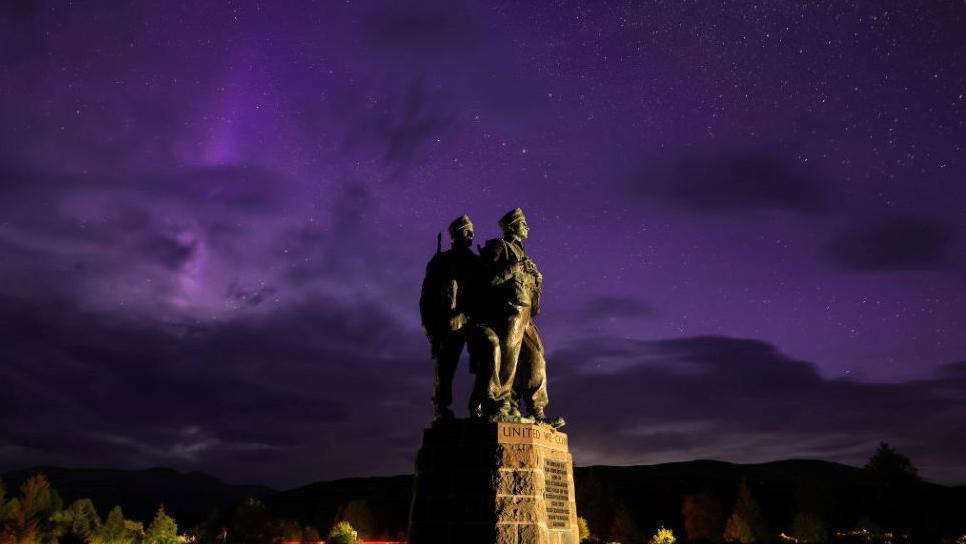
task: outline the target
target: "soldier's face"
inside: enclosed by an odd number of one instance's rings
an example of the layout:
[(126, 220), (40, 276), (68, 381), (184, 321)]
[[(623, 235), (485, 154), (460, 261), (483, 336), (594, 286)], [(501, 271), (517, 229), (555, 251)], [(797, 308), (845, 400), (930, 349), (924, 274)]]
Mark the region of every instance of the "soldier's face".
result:
[(454, 240), (455, 243), (460, 246), (467, 247), (471, 245), (474, 238), (474, 232), (472, 228), (463, 228), (458, 231)]
[(514, 236), (520, 240), (524, 240), (527, 239), (529, 231), (529, 226), (525, 220), (521, 220), (513, 224), (510, 228), (511, 232)]

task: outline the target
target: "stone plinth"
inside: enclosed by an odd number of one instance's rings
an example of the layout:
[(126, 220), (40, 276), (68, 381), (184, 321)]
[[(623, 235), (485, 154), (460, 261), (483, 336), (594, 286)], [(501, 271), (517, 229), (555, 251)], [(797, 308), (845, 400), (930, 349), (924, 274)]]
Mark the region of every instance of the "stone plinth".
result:
[(523, 423), (493, 423), (477, 420), (453, 420), (436, 423), (424, 432), (422, 447), (418, 452), (410, 517), (409, 544), (579, 544), (572, 463), (566, 435), (547, 426)]

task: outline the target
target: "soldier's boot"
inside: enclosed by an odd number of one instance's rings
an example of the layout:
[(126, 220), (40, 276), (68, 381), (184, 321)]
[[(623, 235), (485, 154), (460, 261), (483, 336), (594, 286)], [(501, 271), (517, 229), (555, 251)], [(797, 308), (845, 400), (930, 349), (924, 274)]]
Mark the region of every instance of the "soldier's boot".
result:
[(509, 401), (504, 401), (497, 404), (489, 419), (492, 422), (505, 422), (511, 420), (511, 410), (512, 406)]
[(537, 423), (548, 425), (555, 429), (559, 429), (566, 425), (564, 418), (560, 417), (547, 416), (541, 408), (532, 412), (533, 416)]

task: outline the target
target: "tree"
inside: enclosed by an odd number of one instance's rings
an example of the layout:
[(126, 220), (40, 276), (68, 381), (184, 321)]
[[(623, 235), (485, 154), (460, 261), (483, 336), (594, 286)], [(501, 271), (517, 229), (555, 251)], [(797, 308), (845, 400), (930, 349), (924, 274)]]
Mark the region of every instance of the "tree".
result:
[(179, 544), (180, 540), (177, 533), (178, 528), (175, 520), (166, 514), (162, 504), (157, 511), (152, 521), (145, 532), (144, 544)]
[(6, 499), (6, 489), (1, 479), (0, 482), (0, 524), (6, 521), (13, 516), (8, 516), (7, 512), (7, 508), (8, 502)]
[(882, 477), (891, 480), (893, 479), (898, 480), (915, 479), (918, 471), (909, 458), (899, 453), (895, 450), (886, 442), (880, 442), (880, 444), (865, 466), (865, 469), (870, 470)]
[(588, 540), (590, 536), (589, 526), (587, 520), (583, 517), (578, 516), (577, 520), (578, 532), (579, 541), (582, 542)]
[(803, 543), (819, 543), (828, 541), (828, 535), (826, 529), (825, 524), (817, 514), (809, 512), (800, 512), (796, 514), (793, 523), (793, 536)]
[(321, 540), (319, 532), (315, 527), (302, 525), (297, 520), (287, 519), (282, 519), (278, 521), (277, 532), (282, 541), (287, 541), (308, 542)]
[(122, 510), (120, 506), (115, 506), (110, 512), (104, 522), (95, 533), (91, 541), (92, 544), (132, 544), (135, 540), (125, 522)]
[(612, 520), (609, 531), (609, 539), (622, 542), (639, 542), (643, 540), (644, 536), (641, 530), (630, 514), (626, 506), (621, 502), (617, 507)]
[(134, 542), (140, 544), (144, 542), (145, 535), (145, 531), (143, 523), (135, 520), (124, 519), (124, 527), (129, 538)]
[(227, 529), (225, 533), (226, 541), (243, 544), (259, 544), (273, 541), (277, 536), (277, 529), (266, 506), (259, 501), (251, 498), (234, 509), (230, 517)]
[(101, 521), (91, 500), (87, 498), (83, 498), (75, 501), (67, 509), (70, 514), (70, 532), (74, 534), (87, 543), (90, 543), (101, 525)]
[(689, 541), (720, 541), (725, 525), (724, 511), (722, 505), (711, 493), (705, 491), (694, 495), (687, 495), (682, 506), (682, 513), (685, 518), (685, 530)]
[(6, 490), (1, 480), (0, 482), (0, 542), (4, 541), (3, 533), (7, 522), (15, 517), (19, 514), (19, 501), (15, 498), (6, 499)]
[(68, 525), (66, 517), (62, 515), (62, 502), (58, 494), (50, 486), (49, 482), (42, 473), (37, 473), (28, 478), (21, 487), (21, 495), (15, 504), (9, 504), (4, 508), (6, 520), (0, 533), (0, 544), (55, 544), (66, 530)]
[(723, 536), (725, 541), (730, 542), (740, 542), (744, 544), (756, 542), (749, 525), (746, 519), (735, 511), (728, 519)]
[(351, 500), (340, 508), (335, 517), (335, 522), (339, 522), (344, 521), (349, 523), (357, 532), (361, 538), (370, 538), (376, 535), (377, 531), (376, 521), (366, 501), (357, 499)]
[(334, 525), (328, 536), (327, 544), (358, 544), (357, 532), (353, 528), (351, 524), (345, 521), (340, 521)]
[(578, 485), (575, 490), (577, 503), (581, 505), (581, 514), (587, 521), (592, 540), (596, 540), (596, 536), (606, 540), (617, 506), (617, 494), (601, 478), (595, 468), (588, 468), (584, 474), (582, 485)]
[(656, 532), (649, 540), (649, 544), (673, 544), (676, 542), (676, 538), (673, 533), (673, 531), (662, 526)]
[(746, 544), (767, 540), (767, 531), (762, 512), (759, 505), (752, 495), (745, 481), (743, 479), (739, 485), (739, 490), (733, 511), (725, 527), (724, 539), (729, 542), (739, 542)]

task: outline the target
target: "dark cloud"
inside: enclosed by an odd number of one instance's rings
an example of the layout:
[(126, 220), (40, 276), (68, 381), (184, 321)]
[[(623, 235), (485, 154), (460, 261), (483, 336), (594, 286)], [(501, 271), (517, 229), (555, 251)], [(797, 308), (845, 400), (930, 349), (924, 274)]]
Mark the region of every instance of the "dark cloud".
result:
[[(247, 481), (256, 473), (258, 478), (292, 483), (386, 466), (401, 472), (408, 464), (393, 464), (407, 452), (386, 451), (384, 439), (414, 442), (428, 409), (422, 401), (429, 386), (429, 374), (414, 354), (422, 344), (400, 342), (399, 338), (418, 338), (416, 331), (403, 330), (379, 305), (359, 301), (351, 306), (329, 299), (308, 300), (285, 311), (224, 321), (199, 329), (186, 329), (147, 319), (85, 311), (65, 300), (53, 306), (5, 297), (0, 305), (0, 344), (5, 345), (0, 363), (0, 380), (4, 383), (6, 403), (17, 410), (0, 412), (0, 421), (8, 448), (0, 457), (4, 469), (46, 462), (130, 466), (161, 464), (207, 470)], [(392, 406), (392, 423), (382, 417)], [(29, 458), (8, 452), (30, 451)]]
[(290, 223), (282, 222), (254, 225), (285, 210), (309, 209), (309, 203), (295, 201), (289, 192), (298, 189), (296, 182), (268, 169), (244, 165), (220, 167), (189, 167), (145, 173), (67, 173), (7, 164), (0, 166), (0, 211), (5, 219), (0, 228), (0, 248), (11, 265), (0, 272), (10, 291), (22, 294), (56, 290), (68, 295), (110, 293), (120, 300), (161, 310), (178, 301), (187, 301), (185, 289), (205, 278), (225, 292), (235, 282), (237, 292), (228, 293), (226, 298), (240, 304), (242, 294), (254, 306), (269, 294), (264, 285), (277, 279), (262, 269), (249, 273), (264, 250), (275, 250), (274, 239)]
[[(585, 339), (551, 354), (556, 370), (551, 385), (554, 411), (566, 415), (578, 463), (638, 462), (709, 457), (749, 461), (805, 456), (818, 456), (861, 465), (880, 440), (887, 440), (909, 453), (929, 478), (962, 481), (966, 473), (948, 470), (966, 453), (965, 439), (950, 439), (949, 429), (963, 427), (960, 415), (966, 411), (966, 384), (943, 377), (900, 383), (867, 383), (821, 377), (813, 364), (788, 357), (771, 344), (756, 340), (709, 336), (643, 342), (612, 338)], [(609, 429), (606, 448), (597, 443), (595, 429)]]
[[(0, 305), (0, 344), (5, 346), (0, 372), (14, 410), (0, 413), (6, 444), (0, 459), (3, 469), (40, 462), (129, 466), (160, 464), (209, 471), (238, 480), (258, 480), (285, 485), (340, 475), (409, 471), (420, 429), (428, 420), (431, 367), (418, 331), (402, 326), (378, 303), (317, 298), (270, 313), (246, 314), (200, 327), (86, 311), (66, 299), (47, 304), (8, 297)], [(580, 340), (550, 351), (552, 411), (567, 416), (577, 463), (637, 463), (710, 457), (747, 461), (814, 455), (860, 465), (879, 440), (888, 440), (910, 455), (927, 476), (953, 482), (966, 476), (952, 468), (966, 451), (966, 441), (950, 438), (966, 408), (966, 381), (960, 379), (962, 363), (947, 364), (937, 378), (903, 383), (881, 384), (824, 378), (811, 363), (793, 359), (765, 341), (715, 336), (648, 341), (601, 337)]]
[(947, 247), (952, 238), (952, 232), (942, 225), (928, 220), (910, 217), (894, 217), (855, 227), (832, 236), (823, 249), (823, 257), (830, 263), (843, 270), (855, 272), (886, 272), (930, 269), (941, 265), (945, 260)]
[(651, 305), (644, 301), (633, 297), (597, 296), (586, 301), (579, 311), (579, 315), (583, 318), (591, 320), (628, 318), (632, 319), (652, 317), (656, 315), (656, 311)]
[(635, 176), (631, 190), (637, 196), (662, 198), (674, 206), (693, 213), (706, 214), (738, 213), (775, 210), (802, 213), (814, 213), (826, 209), (829, 204), (829, 195), (826, 188), (816, 180), (800, 165), (779, 155), (754, 150), (736, 151), (688, 152), (671, 161), (653, 163)]
[(433, 93), (427, 86), (423, 78), (415, 78), (405, 87), (391, 93), (375, 104), (360, 104), (357, 129), (350, 131), (346, 143), (349, 151), (359, 148), (373, 148), (381, 154), (381, 159), (394, 176), (403, 172), (412, 164), (420, 161), (429, 144), (446, 132), (452, 125), (452, 116), (445, 110), (443, 98)]

